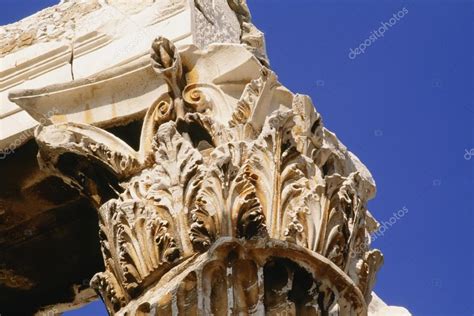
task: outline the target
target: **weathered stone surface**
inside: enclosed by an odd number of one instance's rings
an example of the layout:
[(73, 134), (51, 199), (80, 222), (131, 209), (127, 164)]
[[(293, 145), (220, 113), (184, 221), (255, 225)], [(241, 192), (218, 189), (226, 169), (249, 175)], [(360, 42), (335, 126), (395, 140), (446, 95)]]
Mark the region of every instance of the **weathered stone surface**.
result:
[[(364, 315), (382, 255), (378, 251), (356, 252), (375, 226), (365, 224), (373, 219), (364, 206), (375, 190), (371, 175), (323, 126), (320, 117), (307, 97), (293, 94), (278, 83), (276, 76), (242, 45), (212, 44), (205, 51), (193, 46), (185, 47), (180, 51), (168, 40), (160, 38), (152, 45), (151, 63), (138, 69), (145, 74), (151, 68), (168, 89), (155, 89), (155, 101), (149, 105), (144, 118), (139, 150), (135, 150), (108, 132), (82, 123), (60, 123), (38, 128), (35, 134), (39, 147), (41, 165), (90, 198), (100, 209), (100, 235), (106, 271), (95, 276), (92, 284), (100, 293), (111, 313), (123, 314), (156, 309), (186, 310), (194, 308), (204, 311), (229, 309), (231, 303), (250, 300), (253, 304), (232, 307), (258, 311), (295, 313), (303, 307), (315, 313), (336, 312)], [(241, 297), (237, 292), (215, 299), (227, 305), (205, 305), (213, 300), (202, 282), (212, 282), (199, 272), (212, 262), (207, 263), (221, 243), (232, 249), (241, 248), (240, 255), (228, 249), (216, 259), (225, 268), (234, 260), (246, 260), (254, 269), (249, 278), (257, 280), (259, 274), (265, 284), (264, 268), (278, 258), (280, 264), (274, 269), (295, 269), (314, 278), (315, 285), (303, 290), (296, 283), (292, 292), (301, 292), (316, 303), (308, 307), (290, 299), (290, 293), (270, 300), (272, 286), (260, 286), (253, 297)], [(63, 156), (72, 154), (78, 158), (74, 161), (88, 161), (109, 171), (112, 176), (102, 177), (73, 162), (66, 169), (60, 165)], [(13, 95), (19, 99), (38, 93), (32, 90)], [(167, 288), (152, 295), (145, 291), (155, 284), (157, 289)], [(195, 289), (180, 295), (180, 287)], [(230, 287), (233, 276), (224, 272)], [(196, 307), (186, 306), (188, 300), (194, 300)], [(190, 277), (195, 285), (185, 285)], [(272, 284), (272, 273), (266, 276)], [(98, 84), (107, 84), (107, 78)]]
[[(263, 60), (265, 56), (263, 37), (248, 20), (249, 16), (246, 6), (238, 1), (214, 1), (211, 7), (208, 1), (180, 0), (139, 1), (105, 0), (64, 0), (59, 4), (41, 11), (16, 23), (0, 27), (0, 125), (0, 151), (10, 152), (28, 141), (32, 136), (20, 138), (23, 132), (31, 133), (32, 129), (50, 118), (50, 116), (30, 116), (31, 111), (25, 112), (14, 103), (8, 99), (8, 93), (13, 89), (31, 89), (89, 77), (107, 69), (120, 65), (125, 65), (147, 53), (151, 41), (157, 36), (165, 36), (178, 45), (194, 44), (202, 48), (213, 42), (230, 43), (240, 43), (241, 39)], [(60, 106), (54, 103), (49, 109)]]
[[(15, 46), (2, 58), (13, 61), (22, 56), (32, 63), (32, 52), (51, 42), (69, 43), (71, 79), (46, 71), (51, 78), (22, 86), (13, 80), (11, 85), (25, 89), (9, 92), (9, 99), (24, 110), (38, 126), (34, 132), (38, 155), (38, 165), (30, 163), (36, 181), (12, 181), (10, 191), (20, 190), (22, 195), (1, 196), (8, 206), (2, 212), (8, 216), (26, 211), (27, 204), (10, 208), (20, 198), (38, 197), (37, 214), (59, 207), (75, 209), (79, 206), (97, 211), (100, 248), (104, 262), (103, 271), (96, 274), (90, 283), (104, 301), (110, 314), (123, 315), (245, 314), (262, 315), (386, 315), (407, 310), (387, 307), (372, 293), (377, 271), (383, 262), (381, 251), (370, 249), (370, 236), (379, 226), (365, 205), (375, 194), (375, 183), (369, 171), (324, 125), (309, 97), (293, 93), (280, 84), (266, 57), (263, 35), (251, 22), (247, 6), (243, 0), (185, 1), (139, 1), (135, 3), (115, 1), (66, 1), (33, 17), (4, 28), (8, 34), (2, 40)], [(15, 285), (26, 291), (35, 286), (35, 281), (9, 267), (5, 267), (3, 286), (11, 290)], [(55, 303), (64, 303), (46, 308), (58, 311), (91, 299), (91, 294), (76, 294), (56, 301), (38, 299), (32, 309)], [(39, 17), (52, 25), (53, 38), (31, 31), (31, 21)], [(52, 180), (54, 188), (62, 186), (71, 196), (50, 196), (43, 188)], [(80, 38), (85, 44), (91, 37), (94, 49), (85, 50), (81, 59), (76, 43)], [(113, 11), (125, 12), (125, 19), (108, 14)], [(145, 32), (138, 42), (132, 37)], [(11, 221), (14, 230), (21, 221)], [(87, 33), (79, 38), (75, 31)], [(39, 65), (33, 62), (32, 71)]]
[(371, 316), (409, 316), (411, 315), (406, 308), (394, 306), (388, 306), (374, 293), (372, 293), (372, 299), (370, 305), (369, 303), (369, 308), (368, 315)]

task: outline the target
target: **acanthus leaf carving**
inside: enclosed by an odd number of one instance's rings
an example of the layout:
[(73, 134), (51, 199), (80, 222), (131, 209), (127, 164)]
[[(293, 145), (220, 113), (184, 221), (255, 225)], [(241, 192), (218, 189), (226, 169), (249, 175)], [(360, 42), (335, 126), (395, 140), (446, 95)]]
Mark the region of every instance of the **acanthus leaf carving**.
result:
[(172, 263), (180, 257), (180, 251), (173, 236), (169, 232), (169, 225), (168, 221), (161, 219), (157, 213), (153, 208), (142, 205), (138, 202), (125, 202), (118, 213), (116, 229), (116, 243), (119, 250), (119, 261), (123, 273), (124, 287), (130, 294), (154, 271)]
[(191, 255), (190, 242), (187, 235), (188, 219), (188, 209), (195, 193), (197, 185), (200, 181), (199, 166), (202, 162), (202, 158), (199, 152), (193, 148), (191, 143), (185, 139), (177, 132), (174, 121), (162, 124), (158, 130), (153, 146), (155, 153), (156, 162), (152, 170), (145, 170), (139, 175), (131, 179), (127, 188), (118, 198), (107, 203), (100, 209), (101, 219), (100, 232), (104, 261), (109, 263), (107, 270), (112, 272), (117, 281), (123, 288), (123, 292), (132, 297), (138, 295), (148, 281), (148, 277), (157, 278), (173, 264), (182, 258)]
[(150, 187), (147, 195), (154, 198), (155, 204), (161, 207), (165, 207), (170, 212), (170, 216), (174, 218), (179, 232), (179, 239), (185, 254), (187, 255), (191, 254), (191, 245), (187, 234), (189, 217), (191, 217), (190, 210), (192, 207), (193, 198), (196, 194), (199, 185), (202, 180), (202, 155), (193, 147), (191, 142), (187, 140), (178, 132), (174, 123), (170, 122), (160, 126), (154, 145), (156, 166), (154, 170), (155, 182)]
[(115, 277), (110, 271), (106, 270), (105, 272), (99, 273), (95, 275), (92, 279), (90, 283), (91, 287), (95, 289), (99, 293), (106, 305), (108, 310), (111, 314), (119, 310), (126, 305), (127, 301), (123, 294), (122, 290), (117, 281)]
[[(204, 240), (206, 247), (212, 241), (219, 237), (232, 236), (250, 238), (263, 231), (265, 227), (263, 213), (255, 191), (254, 180), (245, 168), (244, 162), (247, 158), (248, 145), (244, 142), (235, 142), (218, 147), (211, 153), (210, 166), (206, 171), (201, 187), (198, 192), (193, 212), (192, 238), (197, 241)], [(202, 239), (204, 230), (206, 238)], [(202, 247), (203, 243), (197, 246)]]
[(290, 133), (293, 122), (293, 115), (291, 111), (282, 112), (276, 110), (272, 115), (268, 117), (265, 123), (261, 134), (253, 144), (246, 167), (253, 176), (255, 183), (257, 195), (262, 204), (270, 237), (281, 239), (285, 239), (285, 227), (288, 226), (292, 206), (296, 205), (298, 201), (292, 201), (292, 199), (301, 194), (300, 188), (309, 185), (305, 177), (310, 176), (311, 169), (308, 163), (297, 151), (295, 147)]
[[(110, 292), (121, 293), (122, 300), (136, 296), (140, 287), (152, 273), (163, 273), (170, 265), (181, 257), (181, 252), (174, 237), (176, 233), (167, 220), (162, 219), (158, 210), (151, 206), (146, 206), (141, 202), (130, 200), (123, 201), (117, 200), (112, 200), (102, 206), (100, 210), (100, 234), (101, 246), (107, 271), (97, 275), (95, 285), (99, 287), (103, 296)], [(108, 290), (101, 285), (102, 280), (111, 280), (109, 286), (114, 288)]]
[(376, 274), (380, 267), (383, 263), (383, 255), (379, 250), (375, 249), (369, 251), (365, 253), (363, 259), (361, 259), (357, 268), (358, 279), (357, 283), (359, 287), (367, 302), (371, 299), (372, 290), (375, 284), (375, 280)]
[(260, 130), (264, 123), (266, 117), (265, 115), (273, 112), (271, 101), (275, 88), (279, 85), (277, 81), (277, 77), (275, 73), (266, 67), (262, 67), (260, 71), (260, 77), (251, 81), (246, 87), (232, 115), (232, 117), (228, 124), (232, 127), (248, 123), (252, 126), (254, 130)]
[(323, 146), (323, 131), (322, 120), (319, 114), (315, 109), (309, 97), (304, 95), (297, 95), (294, 96), (292, 104), (292, 109), (295, 114), (295, 119), (294, 117), (295, 124), (292, 131), (299, 151), (304, 155), (314, 160), (315, 160), (318, 150)]

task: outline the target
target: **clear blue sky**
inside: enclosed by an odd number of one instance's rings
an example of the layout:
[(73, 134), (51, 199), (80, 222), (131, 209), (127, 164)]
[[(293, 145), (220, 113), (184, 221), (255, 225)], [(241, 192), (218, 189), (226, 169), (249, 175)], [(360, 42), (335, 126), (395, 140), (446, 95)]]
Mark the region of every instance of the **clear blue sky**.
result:
[[(416, 0), (408, 1), (366, 0), (355, 1), (321, 0), (248, 0), (255, 24), (266, 33), (267, 47), (272, 66), (283, 84), (293, 91), (310, 95), (328, 128), (336, 133), (343, 143), (365, 163), (373, 174), (378, 186), (377, 196), (368, 206), (378, 221), (389, 221), (393, 213), (405, 207), (409, 211), (374, 242), (374, 246), (381, 249), (385, 256), (385, 263), (378, 275), (376, 291), (388, 304), (405, 306), (415, 315), (469, 316), (474, 314), (473, 207), (473, 176), (474, 156), (469, 161), (463, 156), (474, 147), (473, 136), (474, 101), (473, 94), (474, 50), (474, 17), (473, 0)], [(1, 0), (0, 25), (30, 14), (57, 1), (34, 0)], [(385, 22), (404, 7), (409, 12), (353, 60), (349, 58), (349, 49), (357, 47)], [(104, 315), (102, 303), (95, 303), (65, 315)]]

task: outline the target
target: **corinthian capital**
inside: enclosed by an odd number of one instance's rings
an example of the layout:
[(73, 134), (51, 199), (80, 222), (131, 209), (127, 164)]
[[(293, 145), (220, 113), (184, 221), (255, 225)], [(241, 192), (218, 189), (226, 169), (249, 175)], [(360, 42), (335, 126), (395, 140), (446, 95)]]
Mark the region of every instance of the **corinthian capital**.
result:
[[(384, 260), (380, 251), (370, 248), (370, 235), (379, 226), (367, 208), (367, 202), (375, 195), (375, 184), (369, 171), (324, 125), (309, 97), (293, 93), (282, 85), (268, 63), (262, 34), (251, 23), (246, 1), (196, 1), (159, 2), (165, 13), (167, 8), (176, 14), (165, 18), (183, 17), (190, 7), (195, 28), (189, 40), (173, 39), (162, 36), (141, 39), (147, 42), (147, 53), (136, 55), (98, 73), (64, 83), (9, 93), (11, 99), (34, 117), (40, 117), (50, 104), (57, 104), (64, 113), (52, 116), (35, 129), (34, 135), (38, 148), (38, 160), (43, 172), (59, 178), (98, 212), (100, 246), (105, 270), (96, 274), (90, 283), (105, 303), (110, 315), (241, 315), (367, 315), (376, 273)], [(107, 1), (108, 5), (128, 11), (126, 1)], [(143, 1), (142, 6), (157, 9), (150, 1)]]

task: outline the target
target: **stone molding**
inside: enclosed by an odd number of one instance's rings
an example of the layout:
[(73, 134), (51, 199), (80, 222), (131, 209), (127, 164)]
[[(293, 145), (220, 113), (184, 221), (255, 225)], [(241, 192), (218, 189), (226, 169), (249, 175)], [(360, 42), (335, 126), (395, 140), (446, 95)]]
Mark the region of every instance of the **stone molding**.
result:
[[(196, 44), (201, 49), (214, 42), (229, 43), (244, 43), (262, 59), (266, 60), (263, 36), (249, 21), (250, 15), (244, 2), (233, 0), (216, 0), (211, 8), (197, 0), (170, 0), (129, 2), (118, 0), (67, 0), (13, 24), (0, 27), (0, 41), (2, 49), (0, 55), (0, 123), (3, 127), (0, 131), (0, 151), (12, 151), (32, 138), (32, 130), (47, 117), (37, 118), (30, 115), (8, 98), (8, 94), (14, 90), (35, 89), (54, 84), (60, 84), (73, 80), (88, 78), (106, 70), (131, 63), (147, 54), (149, 43), (158, 35), (165, 36), (178, 45)], [(243, 31), (241, 25), (246, 26)]]

